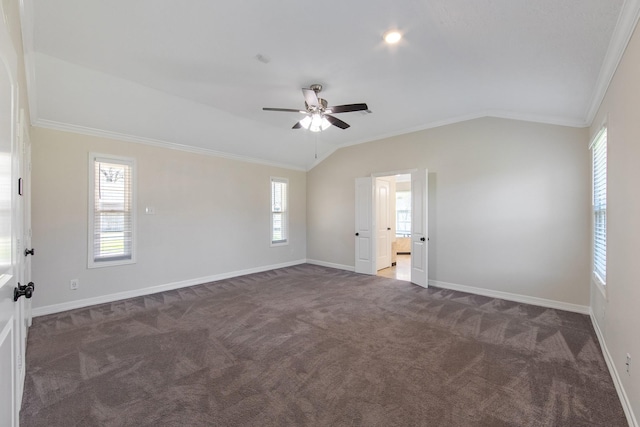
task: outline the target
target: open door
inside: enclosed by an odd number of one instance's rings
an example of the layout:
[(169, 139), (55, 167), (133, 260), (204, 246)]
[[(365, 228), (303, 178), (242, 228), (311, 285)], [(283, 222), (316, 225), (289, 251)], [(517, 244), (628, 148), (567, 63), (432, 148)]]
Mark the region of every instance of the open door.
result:
[(375, 245), (373, 229), (373, 214), (374, 210), (373, 199), (373, 194), (374, 186), (372, 177), (366, 177), (362, 178), (356, 178), (355, 187), (355, 273), (375, 274)]
[(411, 220), (411, 282), (422, 287), (428, 287), (428, 171), (424, 169), (420, 169), (412, 173), (411, 184), (412, 199)]
[(14, 427), (18, 426), (18, 415), (22, 390), (24, 366), (24, 296), (15, 300), (14, 290), (23, 295), (30, 295), (33, 290), (19, 283), (23, 253), (22, 238), (23, 211), (20, 198), (22, 179), (20, 172), (24, 159), (24, 154), (21, 148), (19, 135), (20, 129), (17, 118), (17, 57), (6, 21), (0, 19), (0, 426)]

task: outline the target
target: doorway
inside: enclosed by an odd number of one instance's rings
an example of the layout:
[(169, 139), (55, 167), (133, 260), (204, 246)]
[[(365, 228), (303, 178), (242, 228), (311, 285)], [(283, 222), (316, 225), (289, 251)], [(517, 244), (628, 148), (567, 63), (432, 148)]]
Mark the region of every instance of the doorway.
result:
[[(391, 236), (395, 236), (396, 221), (390, 221), (386, 224), (379, 222), (376, 202), (378, 191), (376, 182), (378, 178), (387, 178), (391, 180), (395, 175), (410, 174), (411, 195), (410, 230), (410, 282), (428, 288), (428, 238), (427, 234), (428, 226), (428, 172), (425, 168), (416, 170), (373, 174), (368, 177), (355, 178), (355, 272), (370, 275), (376, 275), (378, 270), (378, 247), (385, 238), (379, 239), (379, 233), (388, 236), (391, 242)], [(383, 213), (382, 217), (393, 217)], [(383, 251), (389, 250), (385, 245)], [(394, 198), (389, 197), (393, 202)]]
[(411, 175), (405, 173), (376, 178), (376, 208), (377, 242), (376, 248), (378, 261), (376, 267), (377, 275), (398, 280), (411, 281), (411, 245), (410, 241), (411, 233)]

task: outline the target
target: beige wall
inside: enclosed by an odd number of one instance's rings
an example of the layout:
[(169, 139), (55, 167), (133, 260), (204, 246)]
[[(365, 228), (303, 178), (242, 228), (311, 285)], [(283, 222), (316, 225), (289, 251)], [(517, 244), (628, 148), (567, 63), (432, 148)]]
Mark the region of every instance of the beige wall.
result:
[[(598, 325), (604, 338), (604, 345), (610, 354), (636, 418), (640, 416), (640, 268), (640, 31), (637, 27), (591, 127), (591, 136), (595, 135), (606, 120), (608, 129), (607, 236), (607, 276), (606, 297), (592, 284), (592, 309)], [(627, 374), (625, 363), (627, 352), (632, 356), (631, 376)]]
[(587, 306), (589, 302), (589, 229), (590, 183), (589, 152), (586, 148), (589, 130), (492, 118), (484, 118), (340, 149), (309, 172), (307, 177), (308, 213), (308, 259), (347, 267), (354, 267), (354, 179), (375, 173), (405, 170), (420, 167), (429, 169), (429, 279), (437, 281)]
[[(306, 174), (302, 172), (113, 140), (36, 128), (32, 130), (33, 152), (33, 244), (38, 254), (33, 259), (33, 277), (38, 286), (33, 302), (35, 308), (173, 283), (263, 267), (304, 261), (306, 257)], [(87, 269), (88, 175), (88, 155), (90, 151), (136, 158), (137, 164), (137, 240), (138, 248), (136, 265)], [(290, 245), (270, 248), (270, 176), (287, 177), (290, 185)], [(79, 290), (71, 291), (68, 284), (71, 279), (79, 279)], [(144, 206), (152, 206), (157, 211), (155, 215), (144, 215)]]

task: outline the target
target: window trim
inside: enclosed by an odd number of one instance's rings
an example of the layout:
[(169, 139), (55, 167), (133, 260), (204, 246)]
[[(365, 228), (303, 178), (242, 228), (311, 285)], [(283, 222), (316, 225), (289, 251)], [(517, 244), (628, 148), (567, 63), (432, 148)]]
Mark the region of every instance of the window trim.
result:
[(607, 231), (607, 225), (606, 220), (608, 208), (606, 200), (607, 194), (607, 187), (605, 187), (605, 203), (604, 210), (605, 224), (604, 228), (605, 240), (605, 250), (604, 259), (605, 265), (604, 278), (596, 272), (596, 257), (595, 253), (596, 239), (596, 229), (595, 188), (595, 146), (601, 139), (604, 133), (606, 134), (605, 147), (605, 170), (604, 175), (605, 183), (607, 182), (608, 168), (608, 144), (609, 134), (606, 121), (605, 121), (594, 136), (589, 145), (589, 149), (591, 152), (591, 213), (591, 280), (603, 295), (606, 299), (607, 273), (606, 274), (607, 253), (606, 249)]
[[(137, 164), (135, 158), (92, 152), (90, 151), (88, 161), (88, 173), (89, 177), (88, 186), (88, 231), (87, 229), (88, 241), (87, 252), (88, 260), (87, 264), (88, 268), (98, 268), (115, 266), (133, 264), (137, 262), (137, 176)], [(96, 160), (118, 163), (127, 164), (131, 166), (131, 234), (131, 258), (96, 262), (93, 254), (94, 240), (95, 218), (94, 212), (95, 200), (95, 164)]]
[[(289, 226), (289, 195), (290, 191), (289, 180), (288, 178), (270, 176), (270, 188), (269, 193), (270, 197), (269, 202), (269, 207), (270, 215), (269, 213), (270, 223), (269, 227), (270, 233), (270, 246), (272, 247), (285, 246), (289, 244), (290, 237)], [(286, 186), (285, 203), (284, 201), (285, 208), (282, 212), (284, 213), (284, 217), (283, 221), (284, 223), (285, 235), (283, 240), (274, 241), (274, 229), (273, 224), (274, 220), (273, 201), (273, 183), (276, 182), (284, 183)]]

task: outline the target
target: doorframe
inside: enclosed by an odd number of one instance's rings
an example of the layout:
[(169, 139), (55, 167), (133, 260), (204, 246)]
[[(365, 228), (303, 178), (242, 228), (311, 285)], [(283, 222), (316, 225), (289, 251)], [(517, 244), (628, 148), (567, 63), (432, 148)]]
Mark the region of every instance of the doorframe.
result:
[[(405, 169), (386, 172), (375, 172), (371, 174), (373, 189), (373, 194), (377, 194), (376, 181), (377, 178), (390, 177), (398, 175), (410, 175), (421, 170), (418, 168), (412, 168), (410, 169)], [(377, 235), (376, 210), (376, 205), (377, 204), (373, 203), (372, 210), (372, 240), (377, 243)], [(372, 250), (371, 256), (373, 260), (377, 260), (377, 245), (373, 245)], [(376, 267), (374, 261), (373, 271), (370, 273), (375, 276), (377, 273)]]

